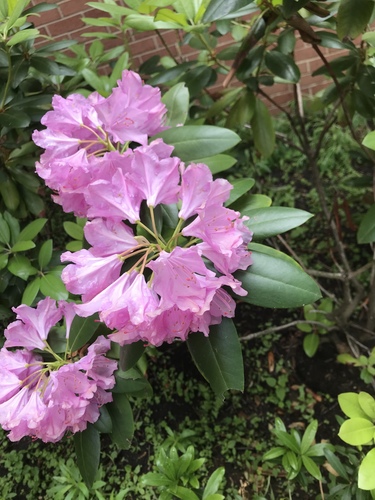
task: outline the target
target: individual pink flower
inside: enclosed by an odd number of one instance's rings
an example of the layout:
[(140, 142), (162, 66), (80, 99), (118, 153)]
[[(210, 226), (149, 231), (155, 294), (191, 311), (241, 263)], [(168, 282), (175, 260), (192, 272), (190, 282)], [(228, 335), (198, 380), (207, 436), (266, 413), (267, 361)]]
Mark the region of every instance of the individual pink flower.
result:
[(105, 130), (112, 135), (114, 141), (122, 143), (133, 141), (146, 146), (149, 137), (165, 129), (164, 120), (166, 112), (166, 107), (161, 101), (161, 97), (160, 90), (144, 84), (138, 74), (125, 70), (122, 75), (122, 79), (118, 81), (118, 87), (114, 89), (111, 95), (101, 102), (95, 105), (95, 109), (104, 126)]
[(89, 249), (91, 254), (98, 257), (104, 257), (116, 254), (121, 254), (137, 246), (139, 241), (135, 238), (132, 230), (122, 222), (117, 220), (97, 218), (85, 224), (84, 230), (85, 238), (92, 247)]
[(181, 202), (181, 208), (179, 212), (179, 217), (185, 220), (197, 213), (198, 209), (204, 206), (209, 196), (211, 187), (213, 180), (211, 172), (207, 166), (203, 164), (191, 164), (183, 171), (181, 178), (181, 189), (180, 194)]

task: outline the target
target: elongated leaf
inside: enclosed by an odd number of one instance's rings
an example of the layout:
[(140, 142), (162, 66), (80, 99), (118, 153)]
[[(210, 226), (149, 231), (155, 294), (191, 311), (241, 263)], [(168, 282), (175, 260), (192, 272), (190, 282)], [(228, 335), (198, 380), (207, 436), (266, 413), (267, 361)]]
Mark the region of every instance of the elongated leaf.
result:
[(214, 471), (211, 475), (208, 480), (205, 488), (203, 492), (203, 495), (202, 500), (206, 500), (209, 496), (215, 494), (218, 490), (223, 479), (225, 472), (225, 471), (224, 467), (220, 467)]
[(322, 478), (322, 476), (318, 466), (310, 457), (303, 455), (302, 456), (302, 461), (304, 466), (311, 476), (320, 481)]
[(110, 435), (114, 443), (120, 448), (125, 449), (129, 449), (134, 432), (134, 423), (132, 410), (128, 399), (125, 394), (119, 394), (113, 393), (113, 402), (107, 405), (107, 408), (112, 421), (112, 432)]
[(295, 437), (287, 432), (275, 429), (274, 432), (276, 436), (281, 443), (283, 445), (295, 453), (299, 454), (300, 452), (300, 448), (299, 444), (296, 440)]
[(375, 150), (375, 131), (371, 131), (373, 132), (369, 132), (365, 137), (363, 141), (363, 145), (371, 149)]
[(345, 442), (351, 445), (356, 446), (369, 444), (373, 440), (375, 428), (374, 424), (370, 420), (362, 418), (352, 418), (347, 420), (341, 425), (339, 433), (339, 437)]
[[(303, 348), (306, 355), (311, 358), (315, 355), (318, 349), (320, 342), (319, 335), (314, 333), (310, 333), (304, 337), (303, 344)], [(310, 326), (305, 324), (301, 324), (301, 327), (304, 326)], [(301, 328), (299, 328), (303, 331), (305, 331)]]
[(43, 228), (47, 221), (47, 219), (43, 218), (38, 219), (33, 221), (24, 228), (19, 235), (18, 240), (19, 241), (32, 240)]
[(374, 472), (375, 468), (375, 448), (367, 453), (360, 466), (358, 473), (358, 487), (364, 490), (371, 490), (375, 489), (375, 476)]
[(318, 424), (317, 420), (313, 420), (306, 428), (302, 438), (301, 445), (301, 452), (302, 454), (306, 453), (314, 441), (318, 426)]
[(68, 346), (71, 351), (75, 351), (80, 349), (84, 345), (92, 338), (96, 331), (99, 325), (98, 315), (96, 314), (87, 318), (84, 318), (77, 316), (74, 318), (71, 326), (69, 335)]
[(93, 484), (98, 470), (100, 457), (100, 435), (93, 425), (89, 423), (85, 431), (75, 433), (73, 437), (77, 459), (77, 464), (85, 484), (90, 488)]
[(41, 277), (40, 285), (40, 289), (42, 293), (46, 296), (50, 296), (52, 298), (56, 300), (66, 300), (69, 295), (60, 277), (50, 273)]
[(373, 397), (369, 394), (365, 392), (360, 392), (358, 395), (358, 402), (361, 408), (371, 420), (375, 421), (375, 401)]
[(310, 0), (283, 0), (282, 3), (282, 10), (284, 14), (287, 19), (292, 14), (296, 12), (305, 6)]
[(179, 83), (175, 85), (164, 94), (162, 101), (166, 106), (168, 110), (167, 116), (167, 120), (166, 125), (173, 127), (184, 124), (188, 115), (189, 105), (189, 92), (184, 83)]
[(212, 174), (216, 174), (229, 169), (235, 164), (237, 160), (233, 157), (229, 155), (223, 154), (219, 154), (209, 157), (199, 158), (194, 161), (194, 163), (203, 163), (207, 165), (210, 169)]
[(273, 152), (275, 145), (275, 134), (272, 119), (268, 110), (268, 109), (263, 102), (258, 99), (256, 99), (254, 114), (251, 121), (251, 125), (255, 146), (262, 155), (263, 157), (268, 158)]
[(359, 244), (362, 244), (375, 242), (375, 205), (374, 203), (363, 217), (359, 226), (357, 234), (357, 240)]
[(327, 459), (328, 462), (339, 475), (349, 482), (350, 480), (346, 469), (344, 466), (335, 454), (330, 450), (326, 448), (324, 451), (324, 454)]
[(34, 267), (33, 267), (29, 259), (21, 254), (17, 254), (9, 260), (8, 266), (8, 270), (14, 275), (26, 281), (30, 276), (35, 274), (39, 271)]
[(299, 82), (300, 76), (300, 71), (293, 58), (278, 51), (274, 50), (266, 53), (265, 58), (265, 62), (268, 69), (276, 76), (290, 82), (295, 83)]
[(291, 258), (281, 252), (257, 243), (251, 243), (248, 248), (252, 251), (253, 263), (246, 271), (239, 271), (235, 273), (236, 279), (240, 280), (244, 289), (248, 291), (248, 295), (241, 299), (252, 304), (267, 307), (284, 308), (297, 307), (314, 302), (321, 297), (319, 288), (313, 279), (305, 273), (299, 265)]
[(205, 23), (214, 21), (226, 17), (227, 15), (237, 11), (244, 7), (248, 6), (249, 3), (252, 3), (252, 0), (211, 0), (208, 5), (202, 20)]
[(25, 240), (26, 241), (19, 241), (15, 243), (11, 249), (12, 252), (14, 253), (22, 251), (26, 251), (35, 247), (36, 246), (34, 242), (30, 240), (29, 241)]
[(202, 125), (203, 126), (190, 126), (178, 127), (166, 130), (154, 136), (154, 138), (161, 137), (167, 143), (175, 147), (173, 154), (179, 157), (184, 161), (192, 161), (199, 158), (207, 156), (212, 156), (223, 152), (235, 146), (240, 140), (239, 136), (231, 130), (219, 127)]
[(339, 6), (337, 17), (337, 33), (339, 38), (342, 39), (346, 36), (350, 36), (351, 38), (355, 38), (361, 34), (365, 29), (371, 18), (374, 8), (374, 0), (361, 0), (359, 9), (358, 0), (341, 0)]
[(225, 206), (229, 206), (233, 203), (243, 195), (247, 193), (254, 185), (255, 184), (255, 180), (251, 178), (243, 178), (239, 179), (236, 179), (232, 182), (233, 188), (230, 193), (230, 197), (225, 204)]
[(29, 115), (21, 111), (17, 111), (17, 113), (15, 113), (10, 110), (9, 111), (5, 110), (0, 113), (0, 126), (10, 128), (23, 128), (27, 127), (30, 123), (31, 119), (30, 119)]
[(128, 370), (134, 366), (145, 351), (144, 341), (139, 341), (131, 344), (125, 345), (120, 348), (120, 354), (119, 365), (120, 369), (124, 371)]
[(22, 303), (31, 306), (33, 302), (39, 291), (40, 285), (40, 277), (37, 277), (27, 285), (23, 293), (22, 299)]
[(47, 267), (50, 262), (52, 257), (53, 245), (53, 241), (54, 240), (50, 239), (43, 243), (40, 249), (38, 256), (38, 262), (41, 270)]
[(242, 215), (248, 216), (250, 218), (245, 223), (253, 233), (253, 240), (261, 240), (279, 234), (283, 233), (301, 225), (313, 216), (310, 213), (302, 210), (288, 207), (284, 207), (272, 206), (273, 207), (241, 211)]
[(31, 38), (34, 38), (39, 35), (39, 30), (34, 28), (31, 28), (20, 31), (19, 31), (10, 38), (7, 43), (8, 46), (12, 46), (27, 40)]
[(0, 243), (2, 243), (8, 245), (10, 242), (11, 234), (10, 229), (8, 224), (1, 214), (0, 215)]
[(221, 324), (212, 326), (208, 338), (199, 332), (190, 334), (187, 341), (188, 347), (194, 361), (199, 370), (209, 383), (214, 391), (218, 396), (223, 397), (224, 393), (230, 389), (243, 390), (244, 383), (243, 362), (241, 349), (236, 329), (232, 321), (228, 318), (224, 318)]

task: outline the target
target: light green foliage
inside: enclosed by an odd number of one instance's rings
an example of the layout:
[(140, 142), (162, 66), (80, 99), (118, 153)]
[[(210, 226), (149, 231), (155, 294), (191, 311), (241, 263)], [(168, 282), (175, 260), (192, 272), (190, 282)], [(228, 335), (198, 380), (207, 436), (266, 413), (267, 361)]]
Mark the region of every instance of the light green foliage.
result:
[(362, 354), (357, 359), (348, 353), (339, 354), (337, 357), (337, 361), (341, 363), (351, 365), (360, 368), (360, 378), (369, 385), (373, 382), (375, 374), (375, 348), (373, 348), (368, 356)]
[[(373, 446), (375, 434), (375, 399), (369, 394), (365, 392), (358, 393), (344, 393), (339, 395), (338, 401), (341, 409), (349, 419), (344, 421), (340, 428), (339, 437), (345, 442), (354, 446)], [(360, 465), (358, 472), (358, 485), (361, 490), (375, 490), (375, 480), (374, 476), (375, 460), (375, 448), (372, 448), (365, 456)]]

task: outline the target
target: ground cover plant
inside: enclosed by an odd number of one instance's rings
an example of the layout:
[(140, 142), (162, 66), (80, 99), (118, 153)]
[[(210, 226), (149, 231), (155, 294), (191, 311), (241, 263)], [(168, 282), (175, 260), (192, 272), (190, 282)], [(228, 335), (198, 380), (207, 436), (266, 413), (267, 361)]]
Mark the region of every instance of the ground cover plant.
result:
[[(314, 413), (317, 403), (333, 401), (298, 373), (298, 358), (323, 357), (327, 337), (339, 349), (345, 340), (354, 351), (340, 359), (347, 381), (360, 365), (366, 369), (363, 381), (372, 382), (372, 358), (365, 342), (372, 338), (374, 317), (373, 208), (373, 135), (361, 141), (371, 124), (373, 101), (371, 32), (357, 46), (352, 40), (368, 27), (374, 7), (371, 0), (352, 27), (353, 1), (335, 2), (194, 2), (184, 7), (181, 2), (167, 3), (132, 2), (128, 9), (112, 1), (92, 4), (111, 16), (87, 23), (141, 29), (182, 28), (187, 34), (185, 42), (204, 47), (196, 63), (166, 68), (150, 62), (139, 70), (152, 76), (148, 83), (166, 84), (165, 93), (143, 82), (137, 72), (124, 70), (132, 60), (124, 52), (108, 77), (96, 75), (96, 65), (111, 60), (100, 41), (93, 42), (88, 51), (72, 47), (74, 57), (56, 54), (51, 62), (55, 77), (44, 77), (32, 44), (38, 33), (28, 22), (27, 0), (11, 1), (1, 10), (5, 84), (1, 111), (5, 184), (0, 228), (3, 302), (4, 344), (0, 354), (2, 379), (6, 381), (0, 393), (0, 423), (16, 446), (12, 451), (4, 440), (4, 487), (10, 495), (34, 496), (37, 492), (52, 498), (185, 498), (189, 499), (309, 497), (332, 498), (371, 498), (375, 486), (372, 481), (373, 449), (365, 455), (339, 446), (332, 433), (332, 419), (329, 436), (321, 434)], [(273, 101), (260, 84), (272, 84), (279, 79), (298, 83), (299, 75), (293, 53), (296, 31), (313, 46), (335, 86), (314, 103), (282, 109), (293, 132), (277, 131), (260, 96)], [(340, 437), (351, 446), (373, 445), (373, 400), (366, 387), (350, 383), (338, 400), (347, 421), (340, 420)], [(35, 169), (64, 212), (72, 215), (32, 219), (39, 211), (20, 199), (16, 173), (33, 164), (38, 155), (35, 144), (43, 150)], [(290, 206), (271, 205), (271, 186), (257, 176), (257, 163), (264, 172), (276, 171), (255, 155), (271, 158), (276, 136), (295, 151), (275, 151), (284, 167), (278, 174), (286, 184), (285, 192), (275, 191), (274, 196)], [(70, 441), (45, 471), (37, 474), (30, 453), (42, 460), (49, 448), (28, 448), (29, 438), (55, 443), (65, 437)], [(215, 39), (230, 31), (243, 44), (232, 46), (233, 67), (226, 67), (214, 53)], [(327, 147), (329, 134), (341, 141), (338, 125), (346, 125), (352, 140), (343, 132), (351, 160), (341, 151), (346, 166), (332, 166), (333, 148)], [(207, 90), (221, 70), (227, 72), (225, 86), (235, 75), (243, 85), (215, 101)], [(32, 101), (34, 91), (14, 80), (18, 66), (43, 96), (31, 118), (23, 116), (19, 103)], [(240, 349), (242, 343), (293, 326), (296, 330), (274, 345), (268, 338), (257, 345)], [(303, 311), (265, 316), (248, 332), (248, 323), (259, 315), (258, 307), (288, 309), (303, 306)], [(349, 50), (348, 58), (328, 63), (319, 45)], [(311, 216), (311, 206), (318, 217), (312, 225), (314, 252), (307, 251), (304, 224)], [(50, 234), (60, 222), (73, 241), (54, 243)], [(359, 245), (369, 244), (369, 250), (348, 251), (355, 242), (341, 222), (343, 213)], [(287, 175), (289, 157), (303, 170), (291, 180)], [(20, 478), (24, 464), (27, 474), (17, 487), (8, 480), (13, 474)], [(37, 200), (40, 193), (32, 172), (26, 173)], [(316, 103), (333, 105), (315, 115)], [(287, 358), (297, 338), (302, 347)], [(360, 207), (351, 220), (350, 202)], [(25, 443), (25, 464), (17, 459)], [(366, 119), (355, 123), (354, 112)], [(191, 407), (202, 408), (192, 418)], [(177, 356), (184, 369), (173, 365)], [(357, 357), (360, 348), (370, 356)], [(201, 375), (210, 384), (212, 392), (202, 382)], [(115, 474), (122, 464), (125, 476)], [(181, 68), (189, 68), (187, 79)]]

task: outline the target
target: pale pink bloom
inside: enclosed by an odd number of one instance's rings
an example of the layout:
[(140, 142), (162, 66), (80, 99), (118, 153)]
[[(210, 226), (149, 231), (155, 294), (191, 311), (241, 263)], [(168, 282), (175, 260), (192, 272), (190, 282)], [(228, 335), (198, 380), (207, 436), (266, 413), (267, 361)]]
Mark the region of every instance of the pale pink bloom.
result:
[(169, 204), (176, 203), (178, 199), (177, 195), (179, 191), (179, 179), (180, 177), (178, 167), (180, 161), (178, 157), (160, 159), (152, 147), (145, 146), (134, 150), (133, 167), (132, 173), (127, 177), (135, 184), (142, 194), (142, 198), (147, 200), (147, 205), (154, 207), (160, 203)]
[(123, 253), (137, 246), (138, 242), (135, 238), (132, 230), (122, 222), (111, 219), (97, 218), (85, 224), (84, 230), (85, 238), (92, 246), (90, 250), (91, 254), (98, 257), (105, 257), (110, 255)]
[(251, 239), (252, 233), (243, 223), (246, 218), (240, 218), (240, 213), (221, 206), (210, 205), (205, 209), (201, 210), (198, 215), (189, 226), (185, 227), (182, 232), (184, 236), (193, 236), (202, 239), (203, 243), (199, 245), (200, 251), (213, 262), (216, 268), (221, 272), (225, 274), (230, 274), (239, 268), (246, 269), (251, 263), (251, 254), (246, 248)]
[(92, 183), (88, 186), (88, 193), (86, 197), (86, 201), (90, 206), (87, 213), (89, 218), (101, 217), (106, 218), (113, 218), (119, 220), (126, 219), (133, 223), (140, 219), (140, 207), (142, 200), (142, 194), (135, 183), (129, 179), (127, 173), (126, 175), (119, 168), (110, 181), (104, 180), (99, 180)]
[(48, 297), (39, 302), (36, 309), (25, 305), (18, 306), (12, 310), (17, 314), (17, 321), (11, 323), (4, 332), (6, 340), (3, 347), (23, 347), (29, 350), (36, 348), (44, 349), (46, 340), (50, 329), (61, 319), (63, 314), (61, 308), (56, 308), (56, 302), (52, 299)]
[(118, 81), (118, 87), (114, 89), (111, 95), (100, 103), (94, 106), (97, 113), (104, 125), (105, 130), (112, 135), (115, 142), (125, 143), (133, 141), (143, 145), (147, 145), (148, 136), (151, 136), (165, 129), (163, 125), (166, 112), (166, 107), (161, 101), (161, 97), (160, 90), (144, 84), (138, 74), (125, 70), (122, 75), (122, 79)]
[(161, 309), (168, 309), (176, 305), (180, 310), (184, 311), (188, 310), (199, 315), (210, 309), (210, 304), (217, 289), (221, 287), (223, 283), (222, 278), (216, 278), (215, 273), (206, 268), (197, 247), (184, 248), (176, 247), (169, 253), (162, 251), (157, 259), (149, 263), (148, 267), (152, 269), (154, 273), (152, 281), (152, 286), (155, 291), (160, 297), (160, 305)]
[(123, 262), (116, 254), (105, 257), (95, 257), (89, 250), (83, 249), (76, 252), (66, 252), (61, 255), (61, 261), (65, 262), (69, 261), (75, 263), (69, 265), (64, 268), (61, 277), (69, 292), (78, 295), (82, 295), (84, 302), (89, 301), (116, 280), (120, 275), (121, 269)]
[(179, 213), (179, 217), (185, 220), (197, 213), (197, 210), (205, 205), (210, 193), (211, 186), (213, 181), (210, 169), (205, 164), (191, 164), (183, 171), (181, 178), (181, 187), (180, 196), (182, 203)]

